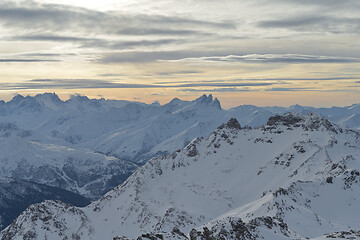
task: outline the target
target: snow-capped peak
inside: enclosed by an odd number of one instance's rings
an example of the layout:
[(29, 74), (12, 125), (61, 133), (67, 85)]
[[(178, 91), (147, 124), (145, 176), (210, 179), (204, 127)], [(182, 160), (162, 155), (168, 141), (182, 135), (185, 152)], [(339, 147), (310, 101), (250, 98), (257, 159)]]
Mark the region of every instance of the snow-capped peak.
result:
[(193, 101), (194, 102), (198, 104), (204, 104), (213, 106), (219, 109), (221, 109), (221, 106), (219, 101), (216, 97), (214, 100), (212, 94), (209, 94), (208, 96), (205, 94)]
[(10, 103), (18, 103), (24, 99), (25, 97), (20, 94), (15, 95), (11, 100)]

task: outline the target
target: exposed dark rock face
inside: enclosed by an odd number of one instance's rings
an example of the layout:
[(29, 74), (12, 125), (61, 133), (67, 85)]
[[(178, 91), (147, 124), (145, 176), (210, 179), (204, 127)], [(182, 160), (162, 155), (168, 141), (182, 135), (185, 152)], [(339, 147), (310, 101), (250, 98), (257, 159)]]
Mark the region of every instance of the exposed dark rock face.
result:
[(318, 114), (314, 113), (310, 113), (310, 114), (306, 116), (296, 113), (290, 112), (283, 115), (277, 115), (270, 117), (266, 125), (274, 128), (275, 127), (281, 125), (286, 126), (290, 130), (294, 127), (301, 127), (306, 131), (311, 131), (318, 130), (322, 128), (329, 131), (336, 133), (342, 132), (342, 129), (337, 126), (324, 117)]
[(360, 237), (360, 231), (351, 230), (349, 231), (345, 231), (337, 232), (330, 234), (326, 235), (327, 238), (331, 239), (335, 238), (348, 239), (358, 239), (356, 238)]
[(246, 240), (254, 240), (260, 237), (257, 232), (257, 228), (264, 227), (270, 229), (274, 228), (280, 231), (284, 236), (288, 236), (289, 231), (287, 226), (282, 219), (278, 218), (270, 217), (260, 217), (254, 219), (247, 223), (243, 222), (240, 218), (229, 218), (225, 227), (224, 223), (219, 224), (215, 224), (211, 229), (204, 227), (200, 230), (192, 229), (189, 234), (191, 240), (223, 240), (227, 239)]
[(226, 126), (229, 128), (234, 129), (241, 129), (241, 126), (237, 120), (238, 119), (232, 118), (227, 122)]
[(238, 130), (242, 129), (241, 125), (239, 123), (236, 118), (231, 118), (226, 124), (222, 124), (222, 125), (218, 127), (218, 129), (222, 129), (226, 127), (226, 128), (233, 129), (238, 129)]
[(282, 124), (280, 125), (291, 126), (300, 126), (299, 124), (303, 119), (295, 115), (291, 114), (288, 114), (284, 115), (277, 115), (270, 117), (267, 123), (268, 126), (272, 126)]

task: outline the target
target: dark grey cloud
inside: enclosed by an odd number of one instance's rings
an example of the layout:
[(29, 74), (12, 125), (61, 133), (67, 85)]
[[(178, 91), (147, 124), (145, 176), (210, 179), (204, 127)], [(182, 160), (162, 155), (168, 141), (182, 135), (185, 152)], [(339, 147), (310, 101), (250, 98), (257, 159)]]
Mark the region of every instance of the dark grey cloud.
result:
[(27, 59), (15, 58), (11, 59), (7, 58), (2, 58), (4, 59), (0, 59), (0, 62), (14, 63), (18, 62), (19, 63), (25, 63), (29, 62), (27, 63), (34, 62), (58, 62), (61, 60), (49, 59)]
[(335, 7), (341, 7), (352, 8), (360, 6), (359, 1), (357, 0), (340, 0), (342, 1), (336, 0), (315, 0), (317, 1), (309, 0), (274, 0), (271, 2), (275, 3), (275, 2), (283, 4), (290, 4), (305, 5), (309, 6), (313, 5), (315, 6), (326, 7), (330, 6)]
[(278, 87), (276, 88), (272, 88), (264, 90), (267, 91), (292, 91), (290, 92), (297, 91), (316, 91), (319, 89), (313, 88), (290, 88), (282, 87)]
[(47, 62), (61, 62), (63, 57), (72, 57), (77, 56), (77, 54), (71, 53), (49, 53), (37, 52), (33, 52), (31, 53), (13, 54), (9, 54), (5, 56), (7, 57), (0, 58), (0, 62), (5, 62), (12, 63), (10, 62), (17, 63), (15, 62), (22, 63), (26, 63)]
[(98, 74), (98, 76), (103, 77), (119, 77), (128, 76), (127, 74), (119, 73), (106, 73), (102, 74)]
[(212, 50), (214, 49), (206, 50), (191, 49), (189, 50), (163, 51), (133, 51), (113, 52), (104, 54), (102, 58), (98, 61), (104, 63), (118, 63), (129, 62), (133, 63), (140, 62), (165, 61), (175, 61), (188, 60), (188, 58), (195, 59), (201, 59), (203, 58), (221, 54), (231, 54), (232, 50)]
[(116, 83), (99, 79), (33, 79), (28, 81), (20, 83), (0, 83), (1, 89), (6, 90), (15, 90), (38, 89), (81, 89), (102, 88), (152, 88), (156, 87), (155, 85), (139, 84), (128, 84)]
[(299, 31), (311, 31), (320, 32), (343, 33), (348, 33), (357, 34), (360, 29), (360, 18), (351, 18), (344, 16), (335, 17), (331, 16), (314, 16), (298, 16), (287, 18), (278, 19), (261, 21), (257, 23), (257, 26), (263, 28), (282, 28)]
[(191, 70), (185, 70), (183, 71), (174, 71), (164, 72), (160, 72), (156, 73), (156, 75), (165, 76), (177, 75), (181, 75), (194, 74), (203, 73), (203, 71)]
[[(256, 82), (256, 83), (251, 82), (243, 83), (227, 83), (229, 82), (213, 83), (210, 82), (206, 83), (191, 83), (175, 85), (178, 87), (235, 87), (254, 86), (268, 86), (276, 84), (277, 83), (260, 83)], [(165, 85), (160, 85), (163, 86), (167, 86)]]
[(33, 53), (25, 53), (16, 55), (16, 56), (25, 57), (58, 57), (71, 56), (75, 56), (78, 54), (70, 53), (43, 53), (35, 52)]
[(10, 38), (10, 40), (21, 41), (44, 41), (67, 42), (74, 42), (79, 44), (83, 48), (99, 48), (115, 50), (130, 49), (136, 47), (142, 47), (157, 46), (166, 45), (174, 43), (182, 43), (186, 40), (174, 39), (165, 39), (149, 40), (127, 41), (111, 40), (96, 38), (89, 38), (70, 36), (61, 36), (50, 34), (28, 34), (30, 35), (15, 36)]
[[(225, 82), (229, 82), (250, 81), (277, 81), (283, 83), (285, 82), (283, 81), (315, 81), (313, 82), (322, 81), (332, 81), (351, 80), (355, 80), (360, 79), (360, 76), (349, 77), (345, 76), (346, 77), (333, 77), (313, 78), (244, 78), (224, 79), (203, 80), (197, 80), (197, 83)], [(181, 84), (190, 83), (193, 81), (159, 81), (161, 82), (156, 82), (156, 84)]]
[(29, 34), (31, 35), (27, 35), (17, 36), (11, 37), (11, 40), (20, 41), (49, 41), (68, 42), (81, 42), (92, 41), (96, 41), (99, 39), (91, 38), (74, 37), (64, 36), (60, 36), (49, 34), (47, 35), (43, 34), (37, 35)]
[(205, 89), (193, 89), (195, 88), (187, 89), (182, 89), (179, 91), (188, 92), (249, 92), (260, 91), (257, 89), (240, 88), (230, 87), (226, 87), (228, 88), (223, 88)]
[(194, 51), (195, 52), (189, 51), (154, 51), (150, 52), (144, 51), (125, 51), (127, 52), (122, 52), (110, 53), (104, 54), (103, 58), (99, 60), (100, 62), (105, 63), (121, 63), (130, 62), (134, 63), (139, 62), (150, 62), (158, 60), (173, 60), (195, 56), (200, 56)]
[(329, 17), (314, 16), (310, 16), (304, 17), (289, 18), (287, 19), (275, 20), (270, 20), (258, 22), (257, 26), (265, 28), (285, 28), (298, 27), (302, 26), (318, 24), (319, 22), (323, 22), (327, 20), (328, 18)]
[(152, 84), (142, 84), (120, 83), (99, 79), (33, 79), (25, 82), (19, 83), (0, 83), (0, 88), (3, 90), (16, 90), (39, 89), (80, 89), (103, 88), (167, 88), (185, 88), (208, 87), (235, 87), (258, 86), (267, 86), (274, 85), (274, 83), (199, 83), (177, 84), (166, 85)]
[[(146, 49), (156, 50), (163, 46), (179, 45), (193, 41), (197, 41), (201, 37), (215, 35), (222, 29), (235, 29), (236, 25), (229, 22), (204, 21), (191, 18), (173, 16), (138, 14), (131, 14), (123, 12), (112, 11), (104, 12), (66, 5), (54, 4), (42, 4), (31, 1), (23, 1), (18, 4), (7, 1), (0, 2), (0, 25), (13, 35), (2, 39), (9, 41), (30, 41), (28, 42), (40, 41), (55, 42), (59, 44), (71, 42), (74, 43), (73, 48), (85, 48), (83, 52), (89, 50), (86, 48), (97, 49), (96, 57), (103, 55), (102, 62), (106, 63), (121, 62), (146, 62), (158, 60), (160, 56), (167, 55), (160, 53), (129, 53), (129, 51), (137, 49), (141, 50)], [(176, 54), (169, 53), (170, 59), (174, 56), (183, 57), (193, 56), (193, 54), (187, 55)], [(126, 51), (128, 52), (119, 54), (109, 53), (103, 53), (106, 52)], [(130, 40), (125, 36), (136, 36), (138, 40)], [(40, 60), (28, 60), (28, 62), (33, 61), (56, 61), (54, 60), (43, 60), (39, 56)]]
[(151, 28), (145, 29), (147, 28), (141, 29), (128, 28), (124, 28), (115, 33), (122, 35), (132, 35), (136, 36), (151, 35), (172, 35), (176, 36), (193, 35), (203, 35), (208, 36), (213, 34), (200, 31), (181, 29), (169, 29)]
[(82, 47), (87, 48), (100, 48), (116, 50), (128, 50), (137, 47), (144, 47), (159, 46), (177, 43), (182, 43), (186, 41), (184, 40), (170, 39), (160, 39), (156, 40), (151, 40), (129, 41), (117, 41), (101, 40), (87, 41), (82, 44)]
[(239, 55), (217, 56), (207, 57), (187, 58), (174, 60), (177, 61), (214, 62), (246, 62), (257, 63), (255, 62), (262, 63), (347, 63), (360, 62), (360, 58), (343, 57), (321, 56), (311, 55), (289, 54), (251, 54), (247, 55)]

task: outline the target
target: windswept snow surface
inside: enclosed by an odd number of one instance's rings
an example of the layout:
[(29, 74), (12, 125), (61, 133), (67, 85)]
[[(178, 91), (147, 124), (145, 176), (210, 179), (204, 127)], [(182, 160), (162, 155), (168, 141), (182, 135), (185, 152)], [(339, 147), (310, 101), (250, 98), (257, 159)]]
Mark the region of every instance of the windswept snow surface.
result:
[(292, 113), (270, 117), (265, 126), (253, 129), (241, 127), (235, 119), (231, 119), (227, 124), (223, 124), (207, 137), (194, 139), (185, 148), (170, 155), (152, 159), (139, 169), (122, 184), (85, 208), (78, 208), (58, 202), (49, 201), (33, 205), (24, 212), (7, 228), (0, 235), (4, 239), (23, 239), (25, 235), (32, 239), (43, 239), (47, 237), (53, 239), (128, 239), (237, 239), (323, 239), (331, 238), (340, 239), (359, 239), (360, 205), (360, 135), (358, 131), (342, 128), (317, 114), (304, 115)]

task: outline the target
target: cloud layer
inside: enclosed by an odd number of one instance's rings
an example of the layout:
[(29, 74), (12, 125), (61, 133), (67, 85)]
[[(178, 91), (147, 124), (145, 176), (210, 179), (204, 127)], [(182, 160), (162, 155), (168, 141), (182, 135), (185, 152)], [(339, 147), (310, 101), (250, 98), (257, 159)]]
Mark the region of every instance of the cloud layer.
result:
[(236, 55), (220, 56), (207, 57), (191, 58), (187, 58), (175, 60), (176, 61), (181, 61), (204, 62), (250, 62), (254, 63), (258, 62), (263, 63), (269, 62), (267, 63), (353, 63), (360, 62), (360, 58), (350, 57), (341, 57), (321, 56), (311, 55), (289, 54), (252, 54), (248, 55), (244, 55), (240, 56)]
[[(229, 94), (254, 93), (279, 94), (313, 92), (319, 93), (323, 91), (344, 92), (344, 99), (349, 96), (346, 92), (350, 87), (358, 84), (360, 53), (360, 2), (356, 0), (274, 0), (244, 1), (232, 0), (216, 1), (194, 0), (185, 1), (165, 0), (156, 1), (144, 0), (122, 1), (108, 0), (93, 2), (62, 0), (2, 0), (0, 4), (0, 91), (30, 91), (34, 89), (115, 89), (160, 89), (166, 94), (181, 93), (191, 95), (200, 92), (217, 92), (224, 95)], [(335, 97), (328, 95), (329, 101), (334, 101)], [(353, 87), (353, 91), (360, 91), (357, 87)]]
[(255, 83), (251, 82), (233, 83), (212, 82), (204, 83), (195, 83), (173, 84), (141, 84), (121, 83), (110, 81), (98, 79), (33, 79), (25, 82), (17, 83), (0, 83), (0, 88), (3, 90), (13, 90), (36, 89), (80, 89), (103, 88), (111, 88), (115, 89), (128, 88), (188, 88), (201, 87), (246, 87), (251, 86), (253, 87), (274, 85), (276, 83), (271, 83), (265, 82), (261, 83), (259, 82)]

